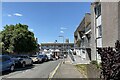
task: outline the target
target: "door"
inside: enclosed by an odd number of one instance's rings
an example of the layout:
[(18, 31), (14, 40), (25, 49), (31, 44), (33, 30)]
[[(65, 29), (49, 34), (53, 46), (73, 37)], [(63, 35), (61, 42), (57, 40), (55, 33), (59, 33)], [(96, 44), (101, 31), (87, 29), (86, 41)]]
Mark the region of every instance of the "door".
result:
[(4, 56), (2, 58), (3, 63), (2, 61), (2, 70), (8, 70), (10, 67), (12, 62), (11, 61), (10, 57)]

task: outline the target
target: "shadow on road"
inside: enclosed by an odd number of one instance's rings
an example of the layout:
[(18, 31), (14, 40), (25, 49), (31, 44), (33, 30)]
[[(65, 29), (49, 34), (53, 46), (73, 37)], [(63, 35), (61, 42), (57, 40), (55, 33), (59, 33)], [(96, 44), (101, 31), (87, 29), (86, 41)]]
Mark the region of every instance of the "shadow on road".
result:
[(18, 71), (22, 71), (34, 68), (36, 66), (34, 65), (30, 66), (26, 66), (25, 68), (14, 68), (16, 69), (12, 72), (8, 71), (3, 71), (1, 75), (0, 73), (0, 76), (7, 75), (10, 73), (12, 73)]
[[(10, 71), (5, 71), (1, 73), (0, 76), (4, 76), (4, 75), (7, 75), (11, 73), (14, 73), (18, 71), (19, 72), (19, 71), (25, 71), (25, 70), (28, 70), (33, 68), (38, 65), (37, 64), (44, 64), (45, 63), (47, 64), (48, 62), (53, 62), (58, 60), (50, 60), (45, 62), (42, 62), (42, 63), (35, 63), (31, 66), (29, 65), (24, 68), (21, 68), (21, 67), (15, 67), (15, 70), (13, 72), (10, 72)], [(59, 60), (59, 59), (58, 59)]]
[(34, 64), (36, 64), (42, 64), (50, 61), (52, 60), (48, 60), (48, 61), (39, 62), (39, 63), (38, 62), (34, 62)]

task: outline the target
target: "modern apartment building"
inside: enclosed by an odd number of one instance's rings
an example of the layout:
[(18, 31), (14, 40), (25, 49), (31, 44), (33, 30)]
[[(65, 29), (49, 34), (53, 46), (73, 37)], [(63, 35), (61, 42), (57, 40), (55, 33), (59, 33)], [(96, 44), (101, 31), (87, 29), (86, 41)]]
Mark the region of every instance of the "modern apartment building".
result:
[(91, 58), (92, 60), (96, 60), (100, 61), (100, 57), (98, 53), (97, 52), (97, 48), (104, 47), (109, 47), (107, 46), (114, 47), (115, 45), (116, 40), (120, 40), (120, 2), (95, 2), (91, 4), (91, 33), (92, 31), (91, 38)]
[(91, 43), (91, 14), (90, 13), (86, 13), (84, 18), (83, 19), (80, 23), (75, 32), (74, 31), (74, 36), (75, 50), (76, 54), (81, 57), (88, 60), (91, 60), (91, 47), (90, 49)]
[(51, 53), (55, 54), (53, 53), (58, 54), (62, 54), (64, 52), (65, 54), (68, 50), (73, 51), (74, 49), (74, 43), (41, 43), (40, 46), (40, 51), (43, 52), (47, 53)]

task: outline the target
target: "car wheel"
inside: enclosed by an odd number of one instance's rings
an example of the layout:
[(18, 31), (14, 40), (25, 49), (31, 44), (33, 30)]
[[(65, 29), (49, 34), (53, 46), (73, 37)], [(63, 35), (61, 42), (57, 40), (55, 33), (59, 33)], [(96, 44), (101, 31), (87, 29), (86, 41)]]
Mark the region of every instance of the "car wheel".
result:
[(26, 64), (25, 63), (24, 61), (22, 64), (23, 69), (24, 68)]
[(16, 66), (12, 65), (11, 64), (10, 71), (14, 71), (14, 67)]
[(41, 61), (43, 64), (44, 60), (44, 59), (42, 59)]
[(30, 65), (32, 66), (33, 65), (33, 61), (32, 60)]
[(38, 63), (40, 63), (39, 59), (37, 62)]

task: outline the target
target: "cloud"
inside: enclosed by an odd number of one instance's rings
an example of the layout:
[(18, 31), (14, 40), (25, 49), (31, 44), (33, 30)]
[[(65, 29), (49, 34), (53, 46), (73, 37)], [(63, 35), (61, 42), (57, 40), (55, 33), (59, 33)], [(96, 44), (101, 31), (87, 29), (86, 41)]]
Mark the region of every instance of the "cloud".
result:
[(20, 16), (19, 17), (23, 16), (23, 15), (19, 13), (15, 13), (12, 15), (16, 16)]
[(64, 31), (60, 31), (60, 33), (64, 33)]
[(29, 29), (29, 31), (33, 32), (35, 30), (33, 29)]
[(13, 15), (9, 14), (6, 16), (10, 17)]
[(68, 28), (62, 27), (59, 29), (64, 30)]
[(0, 31), (4, 30), (2, 29), (4, 28), (0, 26)]

